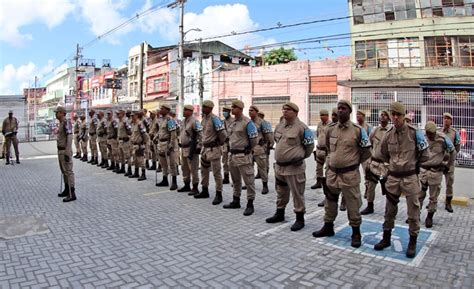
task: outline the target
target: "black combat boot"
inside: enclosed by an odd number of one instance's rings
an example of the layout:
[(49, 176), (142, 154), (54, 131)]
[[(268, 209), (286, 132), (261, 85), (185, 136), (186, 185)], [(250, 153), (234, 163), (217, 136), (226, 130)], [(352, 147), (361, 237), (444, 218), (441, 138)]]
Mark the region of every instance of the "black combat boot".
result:
[(91, 161), (91, 165), (97, 165), (98, 163), (98, 157), (94, 157), (92, 163)]
[(261, 179), (260, 173), (258, 171), (257, 174), (255, 177), (255, 179)]
[(2, 152), (0, 159), (5, 159), (5, 154), (6, 153)]
[(223, 199), (222, 196), (222, 192), (220, 191), (216, 191), (215, 197), (212, 202), (213, 205), (217, 205), (221, 203), (222, 203)]
[(406, 257), (410, 258), (414, 258), (416, 255), (416, 254), (417, 236), (410, 236), (409, 242), (406, 253)]
[(128, 164), (127, 170), (125, 174), (123, 175), (126, 177), (131, 176), (132, 174), (132, 165)]
[(366, 215), (375, 213), (374, 212), (374, 203), (372, 202), (368, 202), (366, 208), (359, 213), (362, 215)]
[(318, 231), (316, 231), (312, 233), (313, 237), (317, 238), (324, 237), (330, 237), (335, 235), (334, 228), (334, 223), (332, 222), (325, 222), (323, 227)]
[(383, 236), (382, 240), (378, 243), (374, 245), (374, 250), (380, 251), (386, 248), (391, 246), (391, 230), (384, 230), (383, 232)]
[(185, 185), (181, 188), (176, 191), (178, 192), (189, 192), (191, 191), (190, 182), (191, 181), (185, 181), (184, 184)]
[(285, 213), (285, 209), (283, 208), (278, 208), (273, 216), (266, 219), (267, 224), (268, 223), (272, 223), (283, 222), (285, 219), (284, 215)]
[(208, 187), (204, 187), (203, 185), (202, 190), (200, 193), (194, 195), (194, 198), (199, 199), (205, 198), (209, 198), (209, 194)]
[(63, 198), (63, 202), (69, 202), (74, 201), (76, 200), (75, 189), (76, 188), (72, 187), (70, 188), (70, 192), (68, 196), (64, 200)]
[(156, 172), (162, 172), (162, 169), (161, 164), (158, 164), (158, 166), (156, 170)]
[(146, 169), (150, 169), (149, 160), (145, 160), (145, 167)]
[(317, 189), (322, 188), (321, 178), (319, 177), (318, 176), (317, 181), (312, 187), (311, 185), (311, 189)]
[(355, 248), (359, 248), (361, 245), (361, 239), (360, 226), (352, 226), (352, 227), (351, 246)]
[(83, 154), (83, 157), (81, 159), (82, 162), (87, 162), (88, 159), (87, 154)]
[(156, 170), (156, 161), (152, 161), (152, 166), (148, 169), (151, 170)]
[(316, 205), (319, 207), (324, 207), (325, 205), (325, 197), (321, 202)]
[(81, 155), (78, 151), (74, 156), (74, 158), (79, 159), (81, 158)]
[(262, 182), (263, 186), (262, 193), (264, 195), (269, 193), (268, 184), (267, 182)]
[(228, 184), (230, 183), (229, 178), (229, 173), (224, 173), (223, 184)]
[(346, 205), (344, 197), (342, 197), (341, 200), (341, 202), (339, 210), (342, 211), (346, 211)]
[(241, 208), (240, 202), (240, 198), (235, 196), (233, 196), (233, 201), (228, 204), (224, 205), (223, 208), (228, 209), (237, 209)]
[(193, 195), (199, 194), (198, 185), (199, 184), (193, 184), (192, 190), (188, 193), (188, 196), (195, 196)]
[(9, 165), (10, 164), (10, 160), (8, 154), (6, 157), (6, 163), (4, 164)]
[(297, 213), (296, 214), (296, 220), (292, 226), (291, 227), (291, 231), (298, 231), (305, 227), (305, 223), (304, 216), (304, 212), (299, 212)]
[(169, 186), (168, 177), (164, 175), (163, 174), (163, 178), (161, 182), (156, 184), (156, 186), (161, 187), (165, 187)]
[(134, 172), (134, 173), (129, 175), (128, 177), (131, 178), (139, 178), (139, 168), (135, 167)]
[(94, 162), (94, 156), (91, 156), (91, 159), (88, 161), (86, 162), (90, 164)]
[(254, 201), (253, 199), (249, 199), (247, 203), (246, 209), (244, 211), (243, 215), (245, 216), (249, 216), (253, 214), (254, 212), (254, 207), (253, 203)]
[(102, 168), (107, 169), (109, 166), (109, 161), (108, 160), (104, 160), (104, 162), (101, 167)]
[(446, 197), (445, 203), (445, 207), (446, 211), (450, 212), (448, 213), (453, 213), (453, 209), (451, 203), (453, 198), (452, 196), (450, 197)]
[(172, 176), (172, 183), (170, 187), (170, 190), (176, 190), (177, 188), (177, 176)]
[(69, 194), (69, 185), (67, 184), (65, 184), (64, 191), (63, 189), (62, 193), (58, 194), (58, 197), (63, 197), (63, 198), (68, 196)]
[(20, 164), (19, 157), (20, 156), (16, 156), (16, 164)]
[(146, 170), (145, 169), (141, 169), (141, 174), (139, 178), (138, 177), (138, 181), (141, 181), (146, 180), (146, 172), (145, 174)]
[(425, 224), (426, 228), (432, 228), (433, 224), (433, 220), (434, 212), (428, 212), (427, 216), (425, 220)]

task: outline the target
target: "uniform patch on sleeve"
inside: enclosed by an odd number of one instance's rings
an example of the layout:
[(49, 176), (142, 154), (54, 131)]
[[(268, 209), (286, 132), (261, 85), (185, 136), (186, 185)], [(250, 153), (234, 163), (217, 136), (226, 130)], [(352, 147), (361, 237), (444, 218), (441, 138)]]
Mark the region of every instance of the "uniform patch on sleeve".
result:
[(117, 121), (113, 120), (112, 124), (114, 128), (118, 128), (118, 124)]
[(421, 151), (422, 151), (428, 148), (429, 146), (424, 134), (422, 131), (417, 129), (416, 132), (416, 145), (418, 150)]
[(249, 121), (247, 125), (247, 134), (250, 139), (255, 138), (258, 136), (258, 131), (256, 126), (254, 122), (253, 121)]
[(66, 133), (67, 135), (68, 133), (68, 135), (73, 133), (71, 121), (70, 123), (70, 120), (66, 120), (64, 123), (64, 129)]
[(459, 132), (457, 131), (455, 131), (454, 144), (455, 145), (459, 145), (461, 141)]
[(199, 132), (203, 130), (203, 126), (201, 124), (198, 120), (195, 120), (194, 130), (197, 132)]
[(216, 131), (220, 131), (225, 129), (224, 123), (216, 116), (215, 115), (212, 119), (213, 124), (214, 128)]
[(445, 136), (444, 139), (446, 150), (447, 152), (451, 152), (454, 151), (455, 148), (452, 142), (449, 138), (450, 137)]
[(127, 130), (130, 130), (131, 128), (131, 126), (129, 122), (127, 120), (126, 122), (125, 120), (124, 125)]
[[(365, 129), (364, 128), (360, 128), (360, 139), (359, 146), (363, 148), (369, 147), (371, 146), (371, 142), (370, 141), (367, 133)], [(370, 127), (367, 128), (370, 129)]]
[(144, 125), (140, 123), (139, 126), (140, 133), (146, 133), (146, 129), (145, 125)]
[(273, 132), (272, 127), (270, 123), (266, 121), (263, 121), (261, 124), (261, 129), (262, 133), (266, 134), (269, 133)]
[(314, 144), (314, 135), (312, 131), (308, 128), (305, 128), (304, 131), (302, 144), (305, 145), (305, 146)]
[(168, 119), (167, 124), (167, 130), (170, 131), (175, 131), (178, 127), (177, 122), (173, 119), (169, 118), (171, 119)]

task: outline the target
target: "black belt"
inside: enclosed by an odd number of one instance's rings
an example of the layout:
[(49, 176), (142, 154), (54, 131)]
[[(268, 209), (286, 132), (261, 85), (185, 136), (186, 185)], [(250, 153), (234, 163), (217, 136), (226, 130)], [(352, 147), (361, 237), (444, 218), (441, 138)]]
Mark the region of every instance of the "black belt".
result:
[(59, 147), (58, 145), (57, 149), (60, 150), (64, 150), (67, 148), (63, 147)]
[(188, 148), (191, 146), (189, 145), (180, 145), (181, 148)]
[(433, 169), (439, 171), (440, 171), (444, 170), (445, 166), (443, 165), (439, 165), (431, 166), (421, 165), (421, 169), (422, 168), (426, 170), (430, 170)]
[(169, 141), (171, 139), (159, 139), (160, 143), (161, 142)]
[(89, 133), (90, 137), (91, 136), (95, 135), (95, 133)]
[(372, 156), (371, 161), (379, 162), (377, 163), (383, 163), (383, 161), (379, 159), (375, 158), (374, 159)]
[(291, 165), (298, 166), (303, 164), (303, 160), (305, 159), (301, 159), (292, 161), (284, 162), (279, 162), (277, 161), (276, 163), (277, 165), (282, 167), (286, 167)]
[(125, 137), (123, 138), (119, 138), (119, 140), (125, 141), (129, 141), (130, 138), (129, 137)]
[(203, 144), (203, 147), (208, 148), (218, 147), (219, 145), (215, 143), (209, 143), (207, 144)]
[(356, 170), (357, 169), (359, 168), (359, 164), (356, 164), (354, 165), (342, 168), (336, 168), (329, 166), (329, 169), (334, 172), (338, 174), (341, 174)]
[(247, 155), (251, 152), (248, 150), (244, 150), (246, 149), (242, 150), (232, 149), (231, 148), (230, 153), (234, 155), (235, 154), (243, 154)]
[(388, 175), (399, 178), (411, 176), (416, 174), (416, 169), (413, 169), (413, 170), (401, 172), (388, 171)]

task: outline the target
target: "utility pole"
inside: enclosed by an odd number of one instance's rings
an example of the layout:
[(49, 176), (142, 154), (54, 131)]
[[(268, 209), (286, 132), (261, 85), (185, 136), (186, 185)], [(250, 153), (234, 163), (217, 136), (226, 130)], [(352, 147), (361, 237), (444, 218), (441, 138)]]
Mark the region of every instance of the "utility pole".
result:
[(81, 57), (80, 52), (80, 48), (78, 43), (76, 47), (75, 64), (75, 104), (73, 107), (73, 111), (79, 107), (80, 107), (81, 101), (79, 91), (79, 84), (78, 80), (79, 70), (79, 60)]
[(180, 38), (178, 54), (179, 61), (180, 67), (179, 66), (180, 71), (179, 76), (179, 100), (178, 111), (175, 113), (178, 115), (182, 115), (184, 103), (184, 32), (183, 28), (184, 18), (184, 4), (185, 0), (180, 0), (180, 24), (179, 28)]
[(202, 45), (202, 38), (199, 38), (199, 100), (200, 110), (202, 110), (203, 98), (204, 83), (203, 82), (203, 64)]
[(143, 80), (144, 60), (144, 43), (142, 42), (140, 46), (140, 54), (139, 73), (139, 82), (138, 80), (139, 88), (139, 105), (141, 111), (143, 108)]
[(37, 76), (35, 76), (34, 87), (34, 122), (34, 127), (33, 136), (35, 142), (36, 140), (36, 131), (37, 113), (37, 104), (36, 106), (37, 100)]

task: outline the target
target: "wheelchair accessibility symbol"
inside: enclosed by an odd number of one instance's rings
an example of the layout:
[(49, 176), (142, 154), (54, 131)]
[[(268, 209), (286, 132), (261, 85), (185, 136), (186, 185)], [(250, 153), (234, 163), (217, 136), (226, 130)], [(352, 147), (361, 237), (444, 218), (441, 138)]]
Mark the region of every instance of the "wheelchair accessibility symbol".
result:
[(436, 239), (438, 232), (430, 230), (420, 230), (417, 241), (417, 256), (413, 259), (407, 258), (405, 254), (408, 244), (409, 239), (408, 226), (396, 225), (392, 232), (391, 247), (387, 248), (382, 251), (374, 251), (373, 246), (382, 239), (382, 222), (364, 219), (361, 226), (362, 240), (362, 246), (359, 248), (354, 248), (350, 246), (350, 242), (352, 233), (352, 229), (347, 223), (335, 229), (336, 233), (334, 237), (316, 239), (313, 241), (344, 250), (348, 250), (358, 254), (377, 257), (381, 259), (411, 266), (418, 266), (422, 261), (429, 249), (431, 243)]

